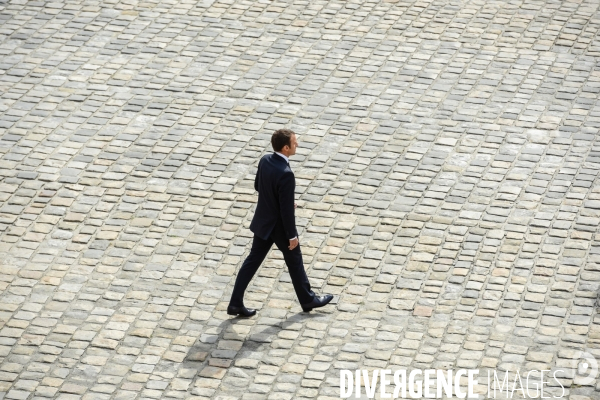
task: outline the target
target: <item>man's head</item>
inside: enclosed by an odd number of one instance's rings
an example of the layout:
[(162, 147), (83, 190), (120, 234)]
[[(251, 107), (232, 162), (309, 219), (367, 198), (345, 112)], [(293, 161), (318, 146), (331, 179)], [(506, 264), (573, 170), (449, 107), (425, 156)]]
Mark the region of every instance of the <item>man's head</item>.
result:
[(273, 133), (271, 140), (272, 148), (273, 146), (274, 151), (281, 153), (288, 157), (295, 154), (298, 144), (295, 133), (288, 129), (279, 129)]

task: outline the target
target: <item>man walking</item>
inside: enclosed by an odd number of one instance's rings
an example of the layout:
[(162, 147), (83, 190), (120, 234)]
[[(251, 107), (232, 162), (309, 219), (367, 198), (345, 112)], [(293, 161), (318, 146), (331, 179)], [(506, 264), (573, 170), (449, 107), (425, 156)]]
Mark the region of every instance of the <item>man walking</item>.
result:
[(307, 312), (327, 304), (333, 299), (333, 295), (316, 296), (311, 289), (303, 264), (295, 222), (294, 210), (296, 206), (294, 202), (295, 178), (289, 164), (288, 158), (296, 153), (298, 143), (294, 132), (287, 129), (279, 129), (272, 135), (271, 143), (275, 153), (265, 155), (259, 163), (254, 186), (259, 194), (257, 208), (249, 229), (254, 233), (253, 244), (249, 255), (244, 262), (238, 273), (230, 302), (226, 312), (230, 315), (240, 315), (248, 317), (256, 314), (256, 310), (246, 308), (243, 304), (243, 298), (245, 290), (274, 243), (283, 254), (295, 291), (303, 310)]

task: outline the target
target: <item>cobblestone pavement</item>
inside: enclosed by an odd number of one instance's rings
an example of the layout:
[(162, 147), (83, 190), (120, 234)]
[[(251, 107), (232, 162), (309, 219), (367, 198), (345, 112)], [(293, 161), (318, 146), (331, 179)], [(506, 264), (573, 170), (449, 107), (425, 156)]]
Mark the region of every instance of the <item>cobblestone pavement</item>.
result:
[[(485, 392), (485, 370), (557, 370), (571, 400), (600, 399), (600, 380), (583, 385), (573, 371), (583, 350), (600, 359), (600, 316), (596, 307), (600, 282), (600, 100), (600, 3), (596, 0), (552, 1), (330, 1), (162, 0), (50, 1), (0, 0), (0, 399), (140, 399), (163, 398), (230, 399), (337, 399), (340, 369), (480, 368), (479, 391)], [(256, 318), (236, 320), (225, 313), (237, 269), (250, 249), (251, 234), (248, 228), (257, 198), (252, 184), (258, 157), (270, 151), (270, 133), (283, 126), (297, 131), (301, 147), (290, 163), (296, 174), (300, 241), (308, 274), (317, 293), (335, 293), (334, 305), (302, 314), (280, 254), (273, 250), (248, 290), (245, 305), (260, 308)], [(556, 381), (545, 395), (562, 395)]]

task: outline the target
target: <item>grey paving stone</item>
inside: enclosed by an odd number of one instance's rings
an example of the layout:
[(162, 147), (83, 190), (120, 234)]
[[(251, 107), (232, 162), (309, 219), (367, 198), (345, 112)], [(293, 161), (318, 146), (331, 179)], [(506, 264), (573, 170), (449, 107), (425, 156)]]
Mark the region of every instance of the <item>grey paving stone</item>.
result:
[[(85, 0), (66, 3), (7, 1), (0, 9), (0, 398), (216, 398), (339, 398), (339, 370), (366, 368), (460, 368), (559, 369), (576, 362), (583, 348), (599, 359), (596, 302), (600, 282), (599, 89), (598, 2), (550, 3), (464, 2), (453, 6), (419, 2), (230, 2), (216, 1), (137, 4), (115, 1), (106, 8)], [(257, 198), (252, 186), (258, 158), (270, 150), (270, 132), (283, 126), (297, 131), (301, 147), (290, 163), (296, 175), (297, 221), (308, 278), (317, 291), (336, 294), (333, 304), (309, 315), (301, 313), (280, 254), (272, 251), (247, 291), (246, 304), (259, 309), (258, 319), (230, 319), (225, 312), (236, 274), (252, 242), (248, 228)], [(599, 384), (581, 385), (572, 370), (560, 375), (569, 399), (597, 399)]]

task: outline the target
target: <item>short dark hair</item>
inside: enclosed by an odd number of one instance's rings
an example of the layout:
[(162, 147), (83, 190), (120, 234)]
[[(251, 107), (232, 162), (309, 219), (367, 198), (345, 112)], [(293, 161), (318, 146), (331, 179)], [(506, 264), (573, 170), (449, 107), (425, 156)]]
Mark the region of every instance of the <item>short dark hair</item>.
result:
[(272, 147), (276, 152), (280, 151), (283, 147), (287, 145), (291, 147), (291, 137), (295, 134), (292, 130), (286, 129), (279, 129), (273, 133), (271, 140)]

